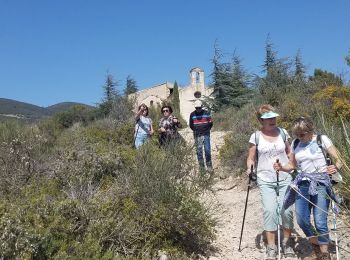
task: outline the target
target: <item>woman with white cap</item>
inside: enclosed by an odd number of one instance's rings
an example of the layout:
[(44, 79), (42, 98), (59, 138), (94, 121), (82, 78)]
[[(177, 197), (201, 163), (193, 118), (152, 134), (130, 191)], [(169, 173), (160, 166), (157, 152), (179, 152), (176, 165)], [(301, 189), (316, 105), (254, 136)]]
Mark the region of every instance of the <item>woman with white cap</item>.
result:
[(283, 198), (292, 179), (289, 173), (281, 171), (278, 173), (279, 180), (277, 184), (277, 174), (273, 167), (273, 163), (278, 160), (283, 164), (287, 163), (290, 150), (290, 145), (288, 140), (290, 137), (285, 129), (277, 127), (276, 117), (279, 116), (271, 105), (264, 104), (260, 106), (257, 112), (258, 119), (262, 126), (260, 130), (252, 134), (249, 140), (249, 146), (247, 162), (247, 173), (250, 173), (251, 165), (253, 165), (257, 173), (257, 184), (260, 191), (262, 201), (263, 211), (264, 228), (267, 240), (266, 259), (276, 259), (277, 252), (275, 242), (275, 233), (279, 225), (281, 218), (283, 229), (283, 241), (282, 245), (284, 256), (290, 256), (295, 254), (289, 238), (293, 227), (293, 213), (291, 207), (287, 210), (282, 210)]

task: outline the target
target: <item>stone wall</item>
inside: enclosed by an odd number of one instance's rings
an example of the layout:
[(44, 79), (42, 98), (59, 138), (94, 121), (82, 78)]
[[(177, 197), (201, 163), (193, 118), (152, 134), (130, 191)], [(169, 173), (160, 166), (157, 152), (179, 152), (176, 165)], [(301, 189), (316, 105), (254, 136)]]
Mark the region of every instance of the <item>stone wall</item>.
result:
[[(190, 113), (195, 110), (193, 102), (197, 99), (194, 94), (197, 92), (200, 92), (202, 96), (209, 96), (213, 90), (205, 87), (204, 76), (204, 71), (197, 67), (190, 70), (190, 83), (188, 86), (182, 87), (179, 86), (180, 112), (182, 117), (188, 122)], [(174, 83), (165, 82), (155, 86), (137, 92), (133, 94), (129, 95), (129, 98), (135, 100), (135, 111), (137, 108), (142, 102), (148, 106), (160, 104), (167, 99), (172, 92), (173, 86), (174, 88)]]
[(165, 82), (147, 89), (141, 90), (133, 94), (129, 95), (129, 99), (135, 99), (135, 109), (142, 103), (146, 104), (147, 106), (151, 106), (152, 104), (156, 105), (158, 103), (162, 104), (161, 103), (162, 101), (167, 99), (171, 92), (170, 92), (173, 88), (174, 84), (173, 83)]

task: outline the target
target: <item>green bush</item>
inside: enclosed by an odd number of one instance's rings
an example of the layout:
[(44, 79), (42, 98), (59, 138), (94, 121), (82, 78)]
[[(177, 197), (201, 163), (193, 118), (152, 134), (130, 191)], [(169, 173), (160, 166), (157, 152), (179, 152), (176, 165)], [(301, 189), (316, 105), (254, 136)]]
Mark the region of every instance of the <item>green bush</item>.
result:
[(62, 128), (67, 128), (71, 127), (74, 123), (79, 122), (86, 124), (91, 121), (95, 120), (95, 110), (82, 105), (75, 105), (66, 111), (62, 112), (59, 113), (54, 116), (55, 119)]
[[(227, 166), (234, 169), (246, 169), (246, 160), (249, 143), (248, 143), (250, 135), (260, 128), (259, 124), (256, 118), (255, 109), (252, 104), (248, 104), (241, 109), (235, 112), (234, 116), (227, 119), (226, 122), (229, 121), (230, 125), (228, 129), (231, 130), (225, 138), (225, 144), (221, 148), (219, 152), (219, 156), (223, 163)], [(225, 110), (222, 114), (226, 114)], [(223, 123), (226, 121), (222, 119)]]
[[(155, 139), (138, 150), (132, 149), (132, 124), (118, 125), (108, 117), (85, 126), (79, 125), (61, 130), (52, 143), (55, 147), (47, 154), (37, 147), (43, 145), (41, 141), (35, 143), (37, 132), (45, 135), (45, 129), (51, 129), (56, 127), (39, 127), (11, 125), (11, 130), (1, 138), (10, 142), (3, 146), (0, 155), (4, 156), (6, 152), (7, 169), (13, 168), (11, 176), (29, 176), (22, 183), (17, 180), (6, 189), (2, 189), (3, 195), (0, 199), (0, 233), (5, 234), (0, 237), (0, 258), (11, 259), (19, 258), (30, 259), (71, 259), (148, 259), (156, 257), (158, 250), (164, 250), (175, 258), (185, 258), (191, 255), (205, 252), (214, 237), (215, 222), (210, 212), (199, 200), (203, 188), (200, 177), (192, 174), (194, 166), (190, 158), (191, 150), (182, 144), (160, 150)], [(35, 152), (29, 157), (35, 159), (35, 170), (28, 175), (17, 158), (22, 158), (29, 144)], [(11, 146), (16, 145), (18, 153), (8, 153)], [(19, 138), (15, 143), (11, 143), (12, 138)]]

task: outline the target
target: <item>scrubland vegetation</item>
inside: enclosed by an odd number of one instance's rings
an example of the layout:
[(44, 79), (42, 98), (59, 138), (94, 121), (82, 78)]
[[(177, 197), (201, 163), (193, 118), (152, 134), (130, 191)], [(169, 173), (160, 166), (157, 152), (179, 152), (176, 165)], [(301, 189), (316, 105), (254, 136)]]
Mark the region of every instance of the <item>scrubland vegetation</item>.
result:
[[(343, 183), (336, 185), (335, 189), (344, 197), (343, 211), (345, 215), (350, 213), (350, 117), (350, 87), (344, 80), (342, 76), (320, 69), (315, 69), (314, 74), (310, 76), (306, 75), (306, 69), (302, 62), (299, 50), (294, 58), (279, 58), (269, 38), (265, 47), (265, 61), (263, 66), (264, 76), (249, 75), (240, 63), (224, 63), (222, 53), (217, 48), (216, 57), (220, 57), (213, 60), (214, 66), (217, 70), (214, 75), (214, 104), (213, 109), (217, 111), (214, 114), (215, 128), (221, 130), (229, 130), (230, 134), (226, 136), (225, 144), (220, 153), (220, 158), (225, 165), (238, 171), (245, 170), (245, 161), (247, 154), (248, 141), (251, 134), (260, 127), (255, 112), (260, 104), (268, 103), (274, 105), (279, 114), (278, 124), (288, 130), (291, 135), (291, 123), (298, 117), (303, 116), (311, 117), (316, 125), (318, 133), (325, 134), (329, 136), (338, 150), (344, 166), (340, 171), (343, 177)], [(240, 93), (241, 99), (250, 95), (250, 99), (237, 106), (234, 101), (235, 97), (228, 100), (222, 93), (228, 92), (235, 93), (229, 89), (237, 89), (237, 85), (241, 89)], [(349, 57), (345, 58), (350, 66)], [(222, 82), (231, 82), (223, 85)]]
[[(23, 124), (13, 120), (0, 122), (0, 258), (7, 259), (156, 259), (159, 251), (164, 251), (175, 259), (187, 259), (206, 252), (215, 237), (215, 220), (210, 207), (204, 203), (201, 196), (212, 183), (197, 172), (193, 161), (190, 157), (192, 147), (176, 146), (159, 149), (156, 135), (138, 151), (133, 148), (133, 125), (132, 102), (115, 92), (113, 78), (108, 74), (105, 87), (105, 97), (95, 110), (78, 106), (51, 118), (34, 124)], [(350, 96), (349, 87), (338, 75), (318, 69), (312, 76), (307, 76), (299, 53), (294, 60), (278, 58), (269, 41), (266, 46), (266, 57), (263, 76), (252, 76), (244, 70), (239, 57), (235, 56), (232, 63), (221, 62), (223, 58), (217, 46), (213, 60), (212, 85), (214, 92), (206, 101), (213, 110), (216, 129), (229, 131), (219, 157), (225, 165), (239, 170), (244, 170), (248, 137), (259, 125), (253, 112), (260, 103), (272, 103), (280, 113), (279, 124), (289, 130), (292, 121), (299, 116), (312, 116), (316, 122), (319, 132), (329, 135), (340, 152), (344, 165), (341, 171), (345, 182), (337, 185), (337, 189), (349, 202), (350, 194), (350, 122)], [(154, 120), (155, 130), (160, 115), (159, 106), (150, 107), (150, 113)], [(127, 94), (131, 93), (137, 89), (135, 80), (128, 78)], [(176, 111), (178, 98), (171, 97)]]
[(61, 116), (37, 125), (24, 125), (14, 122), (2, 123), (0, 154), (1, 158), (0, 193), (0, 256), (9, 259), (21, 258), (26, 259), (44, 259), (48, 258), (63, 259), (72, 258), (76, 259), (155, 258), (159, 249), (179, 258), (187, 257), (193, 254), (204, 252), (214, 237), (214, 220), (205, 206), (200, 203), (199, 197), (204, 187), (199, 175), (193, 175), (193, 166), (188, 156), (189, 152), (185, 147), (176, 147), (165, 150), (158, 147), (155, 139), (138, 151), (132, 148), (133, 132), (133, 125), (130, 121), (116, 122), (110, 116), (87, 123), (75, 123), (69, 128), (61, 122)]
[[(209, 184), (205, 179), (194, 171), (194, 161), (190, 160), (191, 148), (178, 145), (170, 146), (166, 149), (159, 148), (156, 136), (139, 150), (133, 149), (133, 135), (134, 125), (132, 109), (132, 102), (108, 89), (105, 93), (106, 97), (96, 109), (77, 106), (50, 119), (34, 124), (23, 124), (13, 120), (0, 122), (0, 258), (9, 259), (156, 259), (159, 252), (164, 252), (178, 259), (186, 259), (192, 256), (205, 253), (215, 236), (215, 220), (212, 216), (210, 207), (201, 202), (200, 197)], [(158, 106), (152, 108), (155, 116), (161, 113)], [(112, 82), (111, 77), (107, 77), (106, 86)]]

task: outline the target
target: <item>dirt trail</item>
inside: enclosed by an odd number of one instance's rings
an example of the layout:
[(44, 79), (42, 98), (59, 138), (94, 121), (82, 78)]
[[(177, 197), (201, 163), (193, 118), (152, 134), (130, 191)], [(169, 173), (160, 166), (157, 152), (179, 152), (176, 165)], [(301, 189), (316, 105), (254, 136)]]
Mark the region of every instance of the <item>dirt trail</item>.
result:
[[(255, 186), (250, 191), (243, 237), (241, 248), (241, 252), (238, 251), (241, 227), (247, 191), (247, 178), (236, 177), (221, 167), (218, 157), (218, 151), (224, 143), (224, 137), (227, 132), (221, 132), (217, 131), (211, 133), (212, 156), (215, 175), (215, 179), (214, 192), (209, 194), (210, 201), (215, 202), (216, 207), (215, 211), (219, 224), (217, 230), (217, 238), (213, 245), (215, 251), (205, 258), (210, 260), (225, 259), (264, 259), (265, 255), (265, 246), (262, 237), (263, 226), (262, 221), (262, 210), (259, 191)], [(303, 233), (295, 222), (296, 231), (292, 234), (295, 238), (296, 243), (295, 247), (297, 256), (283, 259), (301, 259), (311, 251), (311, 249)], [(349, 252), (340, 249), (341, 256), (340, 259), (350, 259), (350, 238), (349, 229), (345, 229), (342, 221), (338, 220), (338, 229), (339, 245)], [(181, 133), (188, 143), (193, 143), (193, 137), (191, 129), (184, 129)], [(331, 259), (336, 259), (334, 252)], [(328, 219), (332, 220), (332, 215), (330, 214)], [(330, 248), (335, 252), (335, 247)], [(334, 237), (332, 233), (330, 237)], [(331, 222), (329, 227), (332, 227)]]

